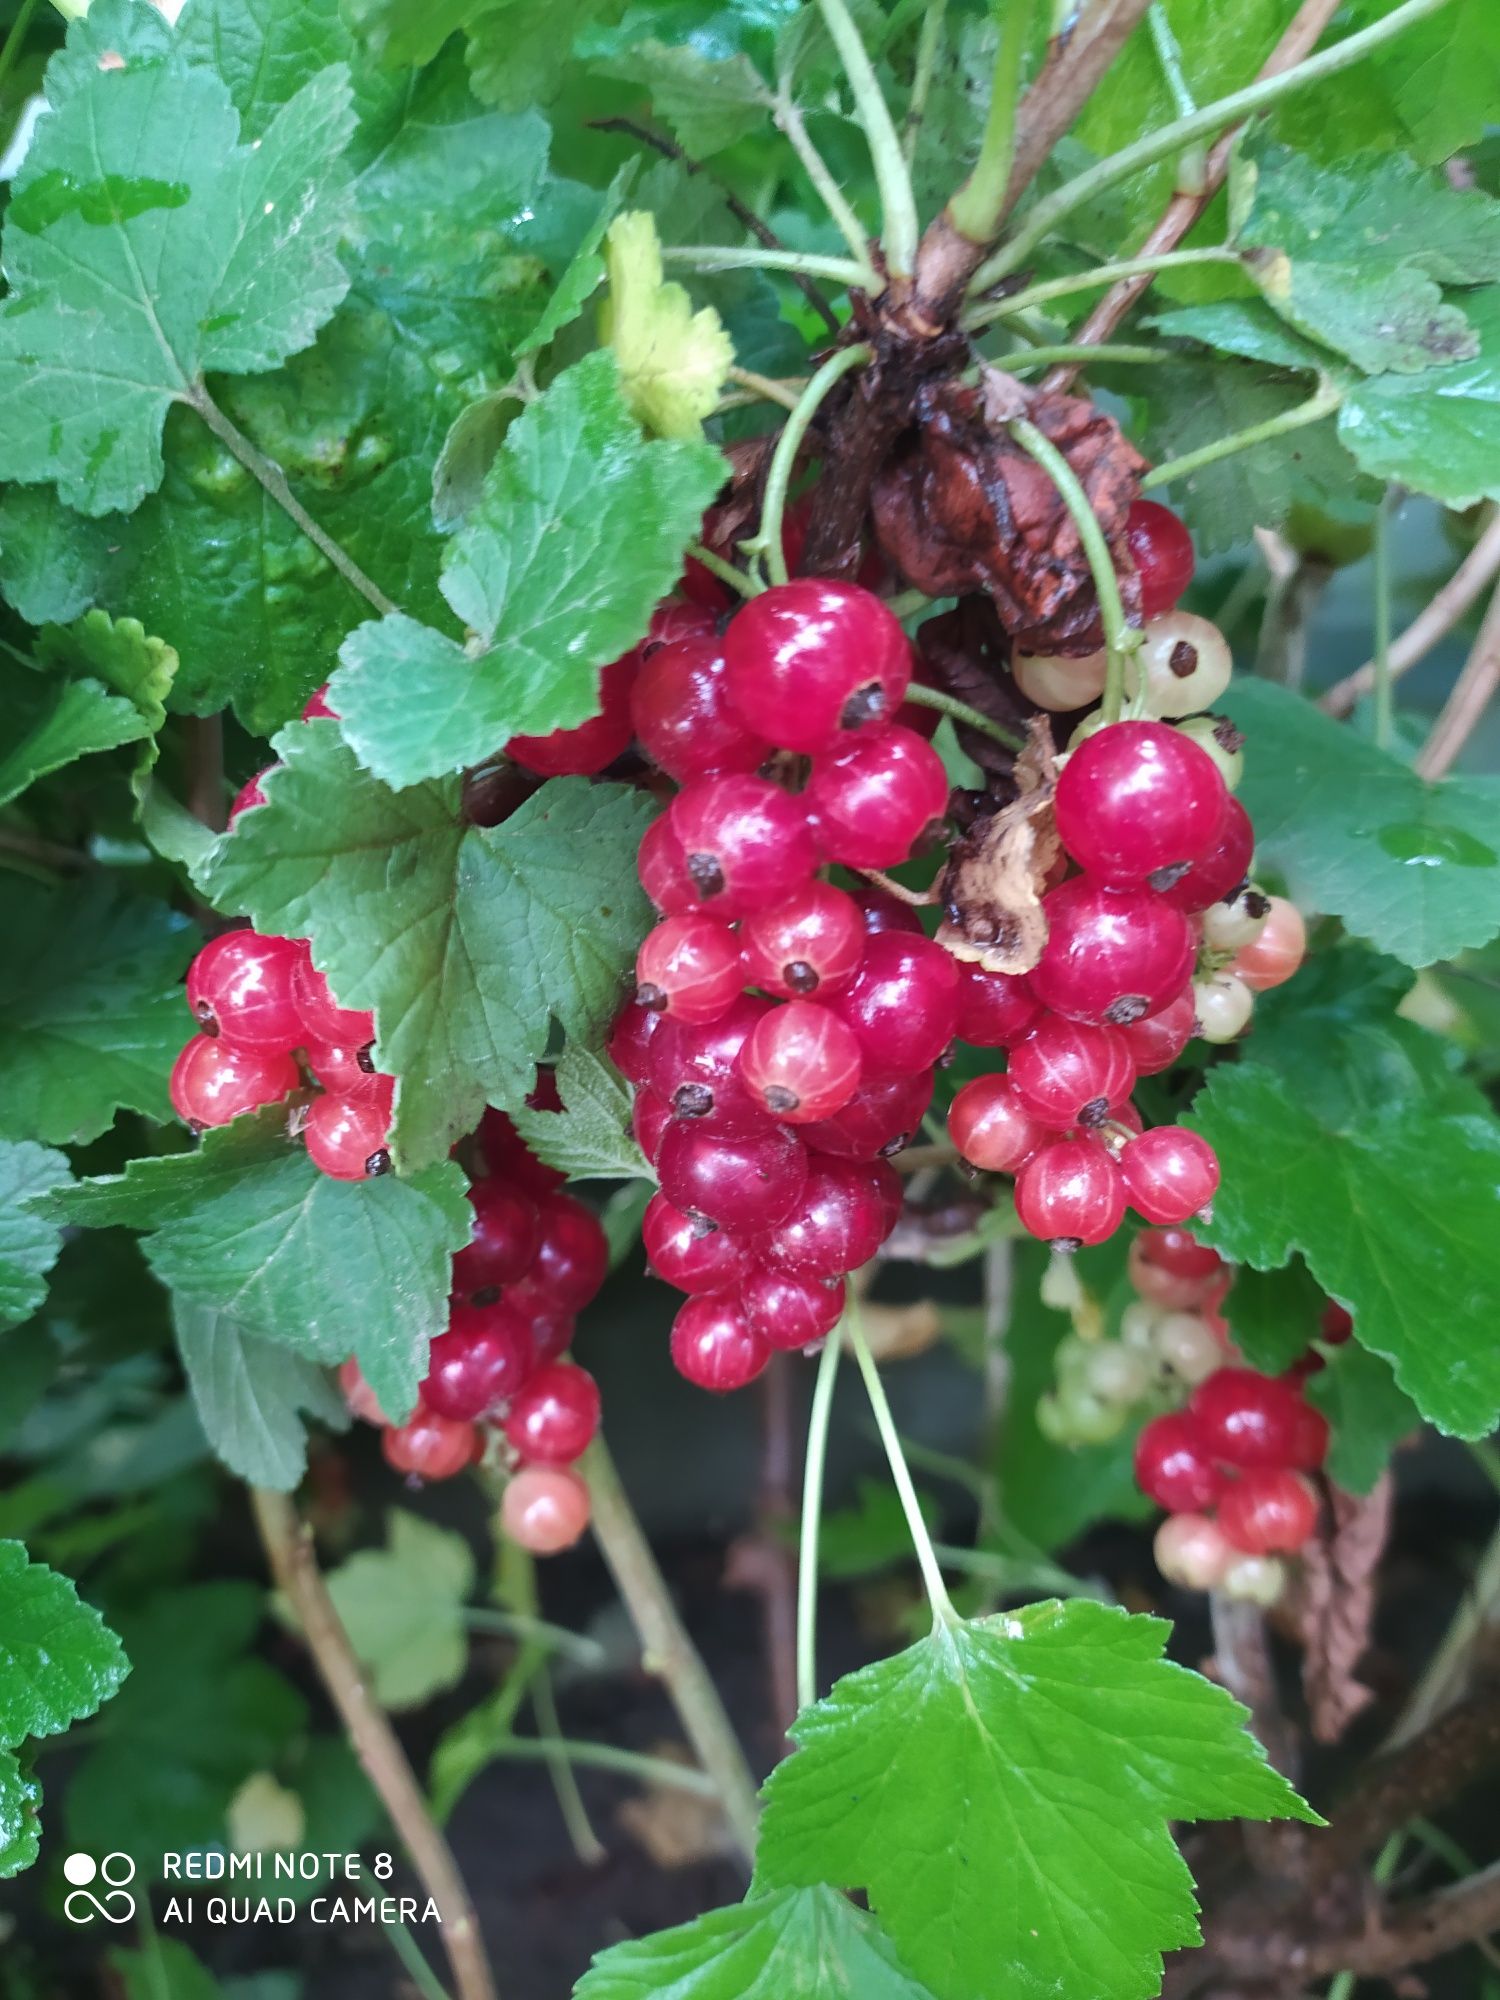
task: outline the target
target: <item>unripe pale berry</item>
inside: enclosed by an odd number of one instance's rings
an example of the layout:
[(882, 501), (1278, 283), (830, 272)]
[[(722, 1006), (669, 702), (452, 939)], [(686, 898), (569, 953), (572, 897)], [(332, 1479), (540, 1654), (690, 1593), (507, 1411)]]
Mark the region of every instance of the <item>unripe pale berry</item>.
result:
[(1235, 1550), (1215, 1522), (1201, 1513), (1181, 1513), (1170, 1516), (1158, 1526), (1152, 1547), (1158, 1570), (1169, 1583), (1194, 1591), (1210, 1591), (1218, 1588), (1228, 1567), (1235, 1561)]
[(1238, 952), (1230, 969), (1247, 987), (1256, 992), (1270, 990), (1291, 978), (1301, 964), (1306, 948), (1305, 923), (1298, 908), (1285, 898), (1273, 896), (1269, 900), (1269, 908), (1264, 925), (1257, 938)]
[(1232, 899), (1211, 904), (1202, 914), (1202, 933), (1204, 944), (1214, 951), (1233, 951), (1250, 944), (1259, 937), (1265, 926), (1270, 912), (1270, 899), (1252, 886), (1238, 892)]
[(1173, 1375), (1190, 1386), (1195, 1386), (1223, 1365), (1223, 1352), (1201, 1315), (1179, 1310), (1158, 1316), (1152, 1334), (1152, 1344), (1158, 1359)]
[(1287, 1576), (1285, 1565), (1275, 1557), (1245, 1555), (1232, 1562), (1224, 1572), (1219, 1585), (1223, 1594), (1232, 1600), (1252, 1603), (1263, 1609), (1269, 1609), (1278, 1602), (1286, 1586)]
[(1127, 692), (1134, 698), (1145, 674), (1146, 704), (1154, 715), (1171, 718), (1196, 715), (1211, 707), (1222, 696), (1230, 682), (1232, 666), (1231, 652), (1220, 631), (1206, 619), (1189, 612), (1174, 610), (1146, 622), (1142, 646), (1127, 660), (1125, 682)]
[(576, 1544), (590, 1520), (590, 1497), (584, 1481), (569, 1468), (546, 1465), (521, 1467), (508, 1482), (501, 1499), (500, 1526), (506, 1538), (535, 1556), (556, 1554)]
[(1011, 661), (1012, 676), (1021, 692), (1038, 707), (1051, 712), (1066, 712), (1085, 707), (1099, 699), (1103, 692), (1107, 668), (1107, 653), (1100, 649), (1085, 656), (1073, 658), (1067, 656), (1014, 654)]
[(1236, 1040), (1248, 1028), (1254, 1009), (1254, 994), (1248, 985), (1233, 972), (1213, 974), (1194, 981), (1191, 990), (1195, 1033), (1210, 1044), (1223, 1045)]
[(1243, 735), (1226, 715), (1195, 715), (1177, 724), (1181, 734), (1201, 748), (1215, 765), (1229, 794), (1238, 790), (1244, 772)]
[(1117, 1341), (1096, 1342), (1083, 1376), (1084, 1386), (1093, 1394), (1108, 1403), (1130, 1406), (1138, 1402), (1151, 1386), (1152, 1371), (1140, 1354)]

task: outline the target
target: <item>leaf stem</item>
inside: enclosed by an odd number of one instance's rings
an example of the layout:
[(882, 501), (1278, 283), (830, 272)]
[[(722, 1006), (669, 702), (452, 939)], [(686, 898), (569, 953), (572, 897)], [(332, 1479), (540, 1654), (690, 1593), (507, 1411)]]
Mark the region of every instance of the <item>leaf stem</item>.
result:
[(799, 1549), (797, 1616), (797, 1698), (799, 1710), (807, 1708), (818, 1698), (816, 1662), (820, 1528), (831, 1412), (842, 1346), (841, 1329), (836, 1328), (826, 1341), (821, 1354), (810, 1411), (805, 1458)]
[(1343, 400), (1343, 389), (1326, 380), (1312, 397), (1256, 425), (1213, 441), (1197, 450), (1156, 466), (1141, 480), (1142, 489), (1147, 491), (1188, 475), (1208, 465), (1281, 435), (1309, 425), (1336, 411)]
[(878, 1369), (863, 1333), (858, 1308), (851, 1300), (844, 1323), (850, 1345), (863, 1377), (872, 1411), (907, 1522), (936, 1624), (952, 1627), (961, 1622), (949, 1596), (905, 1458), (900, 1438)]
[(721, 1799), (717, 1782), (705, 1771), (665, 1758), (635, 1752), (615, 1745), (562, 1737), (554, 1732), (533, 1737), (511, 1736), (486, 1747), (489, 1754), (500, 1761), (553, 1763), (560, 1758), (577, 1767), (605, 1770), (716, 1802)]
[(747, 547), (761, 555), (774, 585), (788, 582), (788, 572), (781, 538), (782, 516), (800, 447), (822, 402), (842, 377), (870, 361), (872, 350), (863, 343), (837, 350), (813, 374), (781, 432), (768, 469), (759, 534)]
[(1034, 9), (1033, 0), (1010, 0), (1008, 15), (1001, 30), (980, 154), (968, 178), (948, 201), (947, 220), (959, 234), (975, 244), (987, 244), (994, 238), (1005, 213), (1006, 196), (1014, 159), (1016, 114), (1022, 63)]
[(799, 392), (805, 385), (805, 378), (791, 382), (781, 381), (738, 366), (731, 366), (727, 372), (727, 378), (762, 400), (773, 402), (788, 410), (795, 409)]
[(870, 253), (868, 235), (807, 130), (801, 110), (792, 99), (789, 87), (784, 80), (771, 104), (775, 123), (796, 153), (812, 185), (863, 274), (859, 284), (862, 289), (875, 290), (879, 281)]
[(1064, 217), (1132, 174), (1283, 99), (1290, 94), (1350, 66), (1400, 34), (1412, 24), (1439, 11), (1450, 0), (1407, 0), (1382, 19), (1287, 71), (1259, 80), (1147, 135), (1063, 184), (1032, 207), (1018, 232), (979, 268), (970, 290), (982, 291), (1029, 261), (1033, 253)]
[(714, 1685), (675, 1608), (669, 1590), (602, 1438), (596, 1438), (580, 1465), (591, 1491), (594, 1535), (637, 1630), (646, 1666), (664, 1681), (688, 1737), (747, 1858), (753, 1857), (758, 1827), (757, 1793), (737, 1738)]
[(909, 279), (914, 267), (920, 229), (911, 181), (893, 120), (858, 29), (845, 0), (817, 0), (848, 79), (857, 114), (869, 147), (882, 208), (882, 243), (887, 271), (895, 279)]
[(705, 273), (742, 269), (774, 270), (826, 278), (857, 289), (867, 284), (870, 274), (868, 268), (849, 259), (820, 254), (771, 249), (757, 246), (692, 245), (688, 246), (663, 246), (661, 253), (664, 264), (675, 265)]
[(462, 1612), (462, 1624), (471, 1632), (533, 1641), (582, 1666), (598, 1669), (608, 1661), (605, 1649), (596, 1641), (539, 1617), (503, 1611), (487, 1606), (465, 1606)]
[[(425, 2000), (450, 2000), (447, 1991), (430, 1966), (407, 1926), (399, 1920), (382, 1924), (387, 1941), (417, 1990)], [(165, 1977), (161, 1991), (170, 1991)]]
[(1084, 272), (1072, 273), (1038, 283), (1005, 298), (967, 312), (962, 323), (970, 332), (1051, 301), (1100, 286), (1108, 286), (1121, 279), (1207, 264), (1240, 264), (1239, 254), (1225, 245), (1188, 250), (1175, 250), (1102, 264)]
[(1373, 581), (1373, 646), (1374, 682), (1373, 739), (1378, 748), (1389, 751), (1394, 739), (1394, 701), (1390, 662), (1391, 622), (1391, 587), (1390, 534), (1393, 491), (1387, 486), (1376, 509), (1372, 553)]
[(0, 51), (0, 90), (3, 88), (23, 50), (30, 23), (40, 0), (23, 0)]
[(214, 400), (202, 380), (198, 380), (184, 399), (229, 451), (242, 464), (351, 587), (384, 617), (393, 614), (398, 609), (337, 542), (323, 530), (296, 498), (281, 467), (260, 451), (233, 423)]
[(1496, 590), (1482, 622), (1472, 650), (1414, 764), (1418, 774), (1432, 782), (1447, 773), (1500, 688), (1500, 589)]
[(1119, 365), (1143, 365), (1169, 362), (1177, 358), (1170, 349), (1127, 343), (1089, 345), (1077, 343), (1058, 343), (1004, 356), (999, 363), (1007, 372), (1018, 373), (1040, 366), (1074, 363), (1089, 365), (1095, 362)]
[[(1148, 28), (1160, 68), (1179, 118), (1189, 116), (1197, 110), (1197, 104), (1183, 69), (1181, 50), (1162, 0), (1151, 0), (1147, 15)], [(1207, 180), (1207, 160), (1205, 146), (1200, 142), (1185, 148), (1177, 163), (1174, 181), (1174, 192), (1194, 199), (1203, 193)]]
[(917, 682), (911, 682), (903, 699), (916, 705), (929, 707), (1017, 753), (1024, 749), (1024, 741), (1018, 734), (948, 693)]
[(912, 164), (925, 115), (938, 57), (942, 49), (946, 26), (947, 0), (928, 0), (919, 37), (911, 92), (902, 128), (902, 152), (909, 168)]
[(688, 552), (691, 558), (744, 598), (759, 594), (763, 587), (757, 579), (745, 573), (701, 543), (691, 543)]

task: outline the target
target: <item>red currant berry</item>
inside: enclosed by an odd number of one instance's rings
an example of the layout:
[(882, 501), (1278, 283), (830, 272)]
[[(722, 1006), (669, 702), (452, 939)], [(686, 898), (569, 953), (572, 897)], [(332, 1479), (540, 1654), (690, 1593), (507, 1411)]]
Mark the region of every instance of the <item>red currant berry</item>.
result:
[(513, 1397), (504, 1425), (506, 1439), (524, 1461), (569, 1465), (585, 1452), (599, 1427), (600, 1394), (592, 1375), (574, 1363), (554, 1362), (538, 1370)]
[(472, 1423), (452, 1420), (420, 1407), (405, 1424), (385, 1430), (382, 1437), (383, 1456), (394, 1469), (410, 1477), (439, 1481), (454, 1476), (476, 1460), (480, 1445), (479, 1434)]
[(1108, 889), (1085, 875), (1064, 882), (1042, 899), (1050, 933), (1041, 960), (1028, 977), (1040, 1004), (1075, 1021), (1122, 1026), (1166, 1007), (1180, 993), (1191, 972), (1195, 946), (1185, 915), (1145, 889)]
[(475, 1421), (515, 1393), (532, 1371), (535, 1359), (531, 1323), (505, 1300), (485, 1306), (458, 1304), (451, 1308), (448, 1330), (432, 1342), (428, 1375), (420, 1391), (422, 1406), (441, 1416), (458, 1421)]
[(209, 1035), (196, 1035), (186, 1044), (173, 1065), (169, 1087), (170, 1100), (179, 1117), (195, 1129), (223, 1125), (242, 1114), (278, 1101), (300, 1085), (301, 1076), (291, 1053), (243, 1047)]
[(1214, 1456), (1238, 1468), (1284, 1467), (1295, 1462), (1303, 1398), (1293, 1385), (1247, 1368), (1222, 1368), (1195, 1388), (1190, 1406), (1197, 1427)]
[(762, 1017), (745, 1042), (739, 1059), (742, 1076), (753, 1096), (775, 1120), (802, 1126), (834, 1115), (850, 1101), (858, 1087), (861, 1073), (861, 1048), (851, 1028), (830, 1009), (812, 1000), (790, 1000)]
[[(1330, 1426), (1322, 1412), (1304, 1401), (1299, 1409), (1297, 1427), (1290, 1464), (1304, 1470), (1318, 1470), (1326, 1459), (1330, 1442)], [(1307, 1374), (1316, 1373), (1326, 1365), (1322, 1356), (1313, 1354)], [(1298, 1377), (1298, 1387), (1305, 1377)]]
[(1128, 1203), (1148, 1222), (1160, 1225), (1180, 1224), (1207, 1209), (1219, 1184), (1219, 1165), (1212, 1146), (1198, 1134), (1181, 1127), (1161, 1125), (1127, 1142), (1118, 1159)]
[(1238, 951), (1230, 967), (1232, 974), (1253, 991), (1260, 992), (1279, 986), (1292, 977), (1302, 963), (1306, 948), (1305, 922), (1296, 906), (1284, 898), (1273, 896), (1270, 900), (1270, 911), (1258, 936)]
[(307, 946), (284, 938), (260, 935), (251, 930), (235, 930), (211, 940), (198, 953), (188, 971), (186, 989), (189, 1007), (204, 1030), (248, 1047), (287, 1051), (300, 1045), (304, 1038), (301, 1020), (292, 993), (293, 969)]
[(699, 900), (719, 914), (732, 917), (769, 906), (793, 893), (812, 875), (817, 857), (805, 807), (774, 783), (752, 775), (730, 774), (698, 781), (677, 794), (666, 816), (684, 851), (686, 874)]
[(1029, 1109), (1008, 1076), (986, 1075), (967, 1082), (956, 1094), (947, 1117), (949, 1132), (962, 1157), (981, 1170), (1015, 1173), (1041, 1144), (1052, 1136)]
[(341, 1180), (361, 1180), (389, 1172), (392, 1163), (387, 1146), (390, 1118), (390, 1105), (357, 1101), (326, 1094), (313, 1102), (302, 1132), (309, 1156), (324, 1175)]
[(807, 1180), (806, 1153), (799, 1139), (781, 1127), (766, 1125), (750, 1133), (703, 1130), (693, 1123), (679, 1120), (672, 1124), (661, 1143), (656, 1164), (662, 1190), (677, 1208), (744, 1235), (777, 1226), (797, 1209)]
[(884, 1234), (889, 1235), (903, 1215), (905, 1200), (905, 1185), (900, 1174), (884, 1158), (860, 1162), (860, 1170), (879, 1203), (884, 1225)]
[(230, 806), (227, 818), (228, 825), (232, 827), (240, 815), (247, 811), (264, 805), (268, 801), (261, 782), (279, 766), (273, 764), (255, 775), (240, 788)]
[[(1194, 1310), (1223, 1295), (1229, 1276), (1217, 1254), (1195, 1244), (1185, 1230), (1141, 1230), (1130, 1246), (1127, 1267), (1131, 1284), (1141, 1298), (1168, 1311)], [(1160, 1240), (1180, 1237), (1200, 1257), (1212, 1260), (1196, 1270), (1178, 1269), (1170, 1261), (1161, 1261)]]
[(885, 604), (860, 586), (830, 579), (800, 578), (753, 598), (734, 615), (725, 638), (728, 693), (735, 708), (748, 729), (789, 749), (815, 754), (834, 747), (842, 732), (892, 720), (911, 679), (911, 648), (899, 623)]
[(1163, 1009), (1124, 1026), (1118, 1031), (1123, 1035), (1139, 1076), (1153, 1075), (1170, 1068), (1180, 1057), (1195, 1032), (1195, 1005), (1192, 989), (1188, 987)]
[(571, 1196), (560, 1192), (545, 1197), (539, 1204), (541, 1235), (529, 1276), (555, 1306), (571, 1313), (581, 1310), (598, 1292), (608, 1272), (609, 1250), (604, 1231), (593, 1211)]
[(941, 825), (947, 810), (949, 783), (942, 759), (928, 743), (907, 728), (896, 726), (860, 733), (831, 752), (816, 758), (803, 796), (819, 851), (825, 858), (855, 868), (888, 868), (907, 860), (925, 834)]
[(1145, 498), (1134, 501), (1127, 514), (1126, 535), (1130, 555), (1139, 579), (1143, 618), (1153, 619), (1175, 606), (1191, 583), (1196, 563), (1191, 537), (1181, 519), (1165, 506)]
[(1225, 1272), (1224, 1261), (1215, 1249), (1198, 1241), (1188, 1230), (1175, 1226), (1143, 1229), (1135, 1240), (1142, 1254), (1156, 1268), (1185, 1279), (1215, 1281)]
[(453, 1259), (453, 1289), (461, 1295), (514, 1283), (530, 1269), (541, 1241), (541, 1220), (536, 1201), (505, 1180), (490, 1178), (475, 1183), (467, 1195), (474, 1214), (470, 1241)]
[(1007, 1073), (1020, 1102), (1038, 1122), (1063, 1130), (1080, 1124), (1095, 1128), (1109, 1117), (1112, 1105), (1128, 1097), (1137, 1077), (1124, 1037), (1114, 1028), (1089, 1026), (1052, 1014), (1044, 1014), (1031, 1034), (1011, 1048)]
[(384, 1428), (390, 1422), (353, 1356), (340, 1365), (338, 1372), (338, 1382), (346, 1404), (354, 1418)]
[(860, 909), (865, 930), (870, 935), (892, 931), (920, 936), (925, 934), (916, 908), (886, 891), (872, 886), (852, 891), (852, 899)]
[(1304, 1477), (1288, 1469), (1269, 1468), (1247, 1472), (1226, 1490), (1216, 1512), (1220, 1530), (1234, 1548), (1252, 1555), (1297, 1551), (1308, 1541), (1316, 1524), (1319, 1503), (1314, 1489)]
[(758, 1023), (772, 1011), (773, 1003), (761, 997), (742, 993), (717, 1020), (699, 1025), (667, 1020), (649, 1049), (648, 1081), (678, 1117), (712, 1121), (720, 1129), (732, 1125), (749, 1129), (764, 1124), (766, 1113), (752, 1096), (741, 1074), (739, 1059), (745, 1042)]
[(1234, 895), (1247, 879), (1254, 853), (1254, 832), (1248, 814), (1235, 796), (1228, 794), (1223, 828), (1212, 848), (1192, 864), (1185, 874), (1160, 892), (1175, 907), (1191, 914)]
[(833, 1284), (767, 1267), (754, 1270), (741, 1287), (741, 1305), (748, 1323), (770, 1349), (794, 1352), (827, 1337), (838, 1323), (845, 1306), (846, 1288), (842, 1281)]
[(325, 682), (309, 697), (301, 712), (301, 719), (308, 722), (317, 719), (340, 719), (339, 712), (328, 702), (329, 683)]
[(848, 1023), (860, 1043), (866, 1078), (926, 1070), (946, 1050), (956, 1031), (959, 1006), (959, 976), (956, 961), (943, 948), (927, 938), (890, 931), (870, 936), (859, 971), (849, 986), (830, 1000), (830, 1006)]
[(1329, 1301), (1323, 1310), (1320, 1321), (1319, 1338), (1328, 1345), (1340, 1345), (1348, 1341), (1352, 1335), (1354, 1326), (1353, 1318), (1346, 1308), (1334, 1301)]
[(654, 1165), (664, 1136), (673, 1119), (672, 1106), (648, 1085), (636, 1089), (632, 1111), (632, 1131), (646, 1159)]
[(710, 774), (755, 771), (771, 753), (771, 745), (747, 731), (728, 703), (722, 644), (710, 628), (649, 651), (631, 693), (631, 711), (635, 733), (646, 756), (681, 785)]
[(686, 913), (664, 919), (643, 941), (637, 956), (637, 1003), (646, 1010), (667, 1014), (678, 1020), (694, 1024), (714, 1021), (725, 1012), (741, 991), (743, 972), (738, 938), (728, 926), (711, 916)]
[(1040, 1148), (1028, 1159), (1016, 1176), (1015, 1199), (1018, 1218), (1032, 1236), (1067, 1247), (1100, 1243), (1112, 1235), (1123, 1218), (1125, 1205), (1118, 1169), (1106, 1151), (1091, 1139), (1061, 1139)]
[(739, 931), (746, 982), (782, 998), (827, 996), (847, 985), (857, 969), (865, 949), (866, 935), (860, 907), (850, 895), (815, 877), (786, 900), (746, 917)]
[(669, 814), (663, 813), (647, 827), (638, 851), (637, 868), (642, 887), (654, 905), (665, 914), (680, 914), (699, 908), (699, 896), (688, 873), (686, 852), (672, 827)]
[(1218, 771), (1206, 753), (1176, 729), (1157, 721), (1126, 721), (1099, 730), (1068, 755), (1057, 782), (1055, 801), (1057, 831), (1067, 852), (1098, 881), (1117, 888), (1138, 887), (1162, 869), (1182, 871), (1211, 851), (1222, 831), (1228, 795)]
[(335, 998), (325, 976), (313, 965), (310, 955), (301, 954), (292, 971), (292, 992), (305, 1034), (303, 1040), (359, 1048), (371, 1042), (375, 1034), (375, 1017), (372, 1011), (343, 1008)]
[(917, 1132), (932, 1100), (935, 1073), (929, 1068), (865, 1082), (837, 1114), (802, 1128), (801, 1135), (811, 1150), (848, 1159), (867, 1160), (877, 1156), (888, 1157), (902, 1150)]
[(746, 1386), (765, 1369), (772, 1350), (749, 1323), (736, 1293), (718, 1293), (689, 1298), (675, 1315), (671, 1335), (671, 1357), (678, 1371), (697, 1387), (724, 1394)]
[[(529, 1300), (523, 1316), (528, 1320), (531, 1331), (534, 1366), (559, 1359), (572, 1344), (576, 1326), (574, 1316), (559, 1309), (538, 1311), (529, 1309), (534, 1302)], [(514, 1305), (519, 1288), (513, 1287), (507, 1295), (507, 1303)]]
[(371, 1044), (359, 1049), (312, 1043), (305, 1048), (308, 1063), (318, 1083), (331, 1093), (354, 1101), (383, 1104), (388, 1117), (392, 1105), (395, 1079), (375, 1069)]
[(1037, 1023), (1042, 1011), (1024, 976), (987, 971), (973, 962), (959, 961), (959, 1009), (957, 1031), (960, 1040), (977, 1047), (1008, 1047), (1022, 1039)]
[(660, 1015), (639, 1007), (632, 1001), (625, 1005), (615, 1019), (606, 1044), (606, 1052), (616, 1068), (631, 1084), (639, 1086), (646, 1082), (650, 1071), (650, 1045), (662, 1020)]
[(512, 1543), (536, 1557), (557, 1554), (575, 1545), (589, 1525), (591, 1509), (588, 1488), (578, 1474), (568, 1468), (546, 1465), (521, 1467), (508, 1482), (501, 1499), (500, 1530)]
[(820, 1156), (810, 1161), (805, 1183), (794, 1208), (756, 1240), (753, 1251), (764, 1264), (805, 1276), (835, 1277), (861, 1267), (877, 1251), (890, 1229), (884, 1195), (864, 1164)]
[(743, 1241), (721, 1228), (707, 1224), (679, 1210), (659, 1191), (649, 1201), (642, 1221), (642, 1239), (648, 1263), (657, 1276), (681, 1291), (692, 1294), (731, 1290), (751, 1269), (750, 1253)]
[(1214, 1521), (1199, 1513), (1181, 1513), (1168, 1516), (1158, 1527), (1152, 1546), (1158, 1570), (1166, 1581), (1184, 1589), (1207, 1591), (1217, 1588), (1234, 1558), (1234, 1549)]
[(1196, 1513), (1216, 1503), (1227, 1482), (1214, 1461), (1215, 1454), (1189, 1412), (1174, 1412), (1154, 1417), (1142, 1428), (1135, 1447), (1134, 1468), (1137, 1485), (1149, 1498), (1172, 1514)]
[(600, 712), (574, 728), (555, 730), (545, 735), (516, 735), (504, 747), (513, 761), (540, 776), (591, 775), (603, 770), (625, 751), (632, 739), (631, 690), (639, 664), (639, 653), (633, 650), (602, 668), (599, 678)]
[[(521, 1137), (506, 1113), (497, 1107), (487, 1107), (478, 1130), (479, 1151), (491, 1177), (509, 1181), (535, 1200), (565, 1185), (565, 1175), (540, 1161)], [(551, 1070), (539, 1070), (537, 1085), (525, 1100), (528, 1109), (540, 1112), (558, 1112), (562, 1109)]]

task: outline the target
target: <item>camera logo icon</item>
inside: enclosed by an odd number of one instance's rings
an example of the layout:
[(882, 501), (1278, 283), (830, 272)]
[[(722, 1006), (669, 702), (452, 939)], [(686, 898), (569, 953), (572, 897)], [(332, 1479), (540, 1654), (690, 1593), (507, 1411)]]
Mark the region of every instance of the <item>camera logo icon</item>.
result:
[[(111, 1853), (99, 1861), (86, 1853), (74, 1852), (63, 1863), (63, 1876), (72, 1887), (64, 1900), (64, 1914), (75, 1925), (89, 1925), (96, 1915), (113, 1924), (129, 1923), (135, 1915), (136, 1899), (127, 1887), (135, 1878), (136, 1864), (132, 1857), (122, 1852)], [(105, 1887), (96, 1894), (93, 1885), (101, 1880)]]

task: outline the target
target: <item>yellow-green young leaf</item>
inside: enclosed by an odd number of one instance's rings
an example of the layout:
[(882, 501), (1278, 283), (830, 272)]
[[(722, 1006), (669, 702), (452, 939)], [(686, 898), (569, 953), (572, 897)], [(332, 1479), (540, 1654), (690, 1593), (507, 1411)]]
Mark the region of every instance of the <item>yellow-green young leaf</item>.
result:
[(1169, 1626), (1081, 1599), (948, 1627), (895, 1656), (849, 1676), (799, 1718), (792, 1733), (799, 1747), (768, 1780), (756, 1875), (767, 1888), (827, 1884), (867, 1890), (872, 1910), (915, 1975), (943, 1997), (1018, 1993), (1067, 2000), (1144, 2000), (1160, 1986), (1162, 1952), (1199, 1941), (1191, 1877), (1168, 1832), (1172, 1820), (1312, 1815), (1245, 1730), (1246, 1712), (1221, 1689), (1162, 1658)]
[(7, 744), (0, 756), (0, 807), (11, 802), (37, 780), (80, 759), (143, 738), (149, 730), (133, 703), (111, 694), (98, 680), (49, 679), (7, 659), (0, 667), (0, 695), (7, 717)]
[(68, 626), (48, 625), (38, 637), (38, 657), (48, 666), (77, 674), (90, 674), (133, 704), (149, 734), (158, 733), (166, 719), (166, 702), (180, 663), (175, 649), (162, 640), (148, 635), (140, 620), (127, 617), (115, 619), (102, 610), (92, 610)]
[(398, 1508), (388, 1515), (388, 1546), (358, 1552), (329, 1576), (329, 1588), (357, 1655), (372, 1675), (377, 1698), (389, 1708), (411, 1707), (458, 1683), (468, 1654), (463, 1608), (476, 1580), (473, 1558), (463, 1537)]
[(652, 214), (634, 210), (618, 218), (609, 229), (605, 245), (609, 295), (601, 314), (601, 335), (618, 357), (622, 390), (632, 409), (647, 427), (662, 437), (700, 438), (704, 419), (713, 412), (734, 356), (733, 346), (712, 306), (695, 311), (685, 287), (663, 278), (661, 248)]
[(60, 1226), (29, 1211), (22, 1205), (26, 1199), (52, 1189), (70, 1178), (69, 1162), (62, 1152), (31, 1142), (0, 1142), (0, 1329), (26, 1320), (41, 1303), (46, 1293), (46, 1277), (56, 1260), (62, 1243)]

